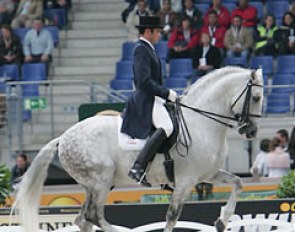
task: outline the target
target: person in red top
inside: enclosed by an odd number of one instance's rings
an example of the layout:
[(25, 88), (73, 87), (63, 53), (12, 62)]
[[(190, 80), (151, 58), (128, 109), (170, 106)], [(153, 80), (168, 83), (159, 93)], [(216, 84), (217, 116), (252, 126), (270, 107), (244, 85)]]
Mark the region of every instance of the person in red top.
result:
[(223, 27), (220, 27), (218, 23), (218, 16), (216, 11), (214, 10), (210, 10), (212, 11), (208, 12), (208, 22), (209, 22), (208, 26), (204, 26), (201, 30), (201, 33), (207, 33), (210, 37), (211, 45), (216, 47), (220, 49), (221, 54), (223, 54), (224, 42), (224, 38), (226, 31), (227, 30)]
[(242, 26), (246, 27), (254, 34), (255, 29), (257, 25), (257, 12), (256, 8), (249, 5), (248, 4), (248, 0), (239, 0), (239, 3), (237, 8), (232, 11), (232, 15), (231, 16), (232, 18), (237, 15), (241, 16), (243, 21), (242, 24)]
[(193, 29), (191, 25), (191, 21), (188, 16), (184, 16), (181, 22), (181, 26), (177, 27), (178, 28), (174, 29), (168, 41), (168, 49), (169, 47), (168, 59), (181, 58), (191, 58), (192, 54), (191, 53), (193, 48), (197, 46), (199, 42), (199, 31), (195, 29)]
[(231, 20), (230, 14), (227, 8), (223, 6), (222, 5), (221, 0), (213, 0), (212, 2), (212, 6), (209, 8), (204, 17), (204, 25), (207, 26), (209, 25), (209, 21), (208, 17), (210, 12), (213, 10), (217, 11), (218, 21), (219, 26), (224, 27), (226, 30), (230, 26)]

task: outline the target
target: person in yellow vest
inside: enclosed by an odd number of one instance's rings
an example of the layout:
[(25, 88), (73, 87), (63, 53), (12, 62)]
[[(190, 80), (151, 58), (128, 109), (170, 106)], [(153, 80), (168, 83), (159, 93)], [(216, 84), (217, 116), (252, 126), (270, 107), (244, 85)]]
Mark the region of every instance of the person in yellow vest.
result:
[(276, 50), (275, 43), (273, 38), (274, 32), (279, 29), (276, 25), (275, 18), (273, 15), (267, 14), (264, 20), (264, 24), (262, 25), (257, 26), (256, 30), (257, 30), (255, 41), (256, 41), (255, 47), (254, 51), (255, 55), (269, 55), (273, 56), (276, 55)]

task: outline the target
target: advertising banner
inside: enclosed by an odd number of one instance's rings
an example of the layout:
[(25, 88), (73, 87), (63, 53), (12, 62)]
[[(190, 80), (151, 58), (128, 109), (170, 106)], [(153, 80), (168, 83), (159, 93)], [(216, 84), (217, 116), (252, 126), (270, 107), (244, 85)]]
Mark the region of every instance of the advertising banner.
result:
[[(257, 232), (280, 231), (288, 232), (295, 231), (295, 199), (289, 199), (287, 200), (248, 201), (242, 201), (238, 202), (235, 214), (231, 217), (229, 226), (232, 232)], [(150, 232), (162, 231), (165, 225), (165, 215), (169, 204), (139, 204), (133, 205), (119, 204), (117, 205), (106, 205), (106, 218), (111, 224), (116, 226), (121, 231), (143, 232), (152, 231)], [(176, 232), (193, 231), (207, 231), (205, 232), (215, 231), (213, 226), (215, 221), (219, 215), (221, 206), (225, 204), (224, 202), (205, 202), (201, 203), (189, 203), (185, 204), (182, 214), (177, 225)], [(79, 231), (73, 223), (79, 211), (79, 207), (50, 207), (50, 208), (40, 208), (40, 229), (47, 231), (55, 231), (62, 232)], [(2, 229), (9, 225), (9, 209), (2, 209), (0, 212), (0, 231), (7, 232)], [(18, 223), (13, 216), (12, 221), (12, 225), (17, 227)], [(94, 231), (100, 231), (97, 227)], [(9, 230), (11, 232), (15, 230)]]

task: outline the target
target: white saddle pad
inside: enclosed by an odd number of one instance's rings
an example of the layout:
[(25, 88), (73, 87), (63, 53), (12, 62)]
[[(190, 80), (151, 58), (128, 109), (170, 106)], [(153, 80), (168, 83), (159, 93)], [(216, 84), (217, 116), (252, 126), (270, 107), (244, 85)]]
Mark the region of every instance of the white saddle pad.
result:
[(147, 140), (148, 139), (134, 139), (127, 135), (122, 133), (121, 133), (120, 129), (121, 131), (122, 120), (121, 116), (118, 116), (118, 143), (121, 149), (126, 150), (135, 150), (137, 151), (142, 149), (145, 144)]

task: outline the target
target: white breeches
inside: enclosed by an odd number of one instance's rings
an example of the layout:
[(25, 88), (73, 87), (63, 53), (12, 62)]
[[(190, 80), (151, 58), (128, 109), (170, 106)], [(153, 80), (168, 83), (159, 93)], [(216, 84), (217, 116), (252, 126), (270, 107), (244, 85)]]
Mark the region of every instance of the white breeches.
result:
[(173, 130), (173, 125), (169, 115), (164, 105), (165, 101), (165, 100), (159, 97), (155, 97), (155, 100), (153, 108), (152, 116), (153, 124), (156, 128), (160, 128), (164, 129), (165, 132), (167, 137), (168, 137), (172, 134)]

